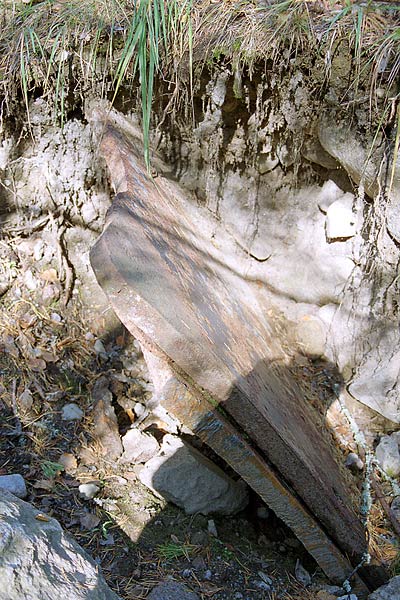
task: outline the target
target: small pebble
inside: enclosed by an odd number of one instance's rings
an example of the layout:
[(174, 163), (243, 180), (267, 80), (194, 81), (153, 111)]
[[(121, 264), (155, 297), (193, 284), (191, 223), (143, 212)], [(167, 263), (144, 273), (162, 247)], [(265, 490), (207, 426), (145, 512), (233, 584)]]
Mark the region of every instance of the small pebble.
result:
[(84, 414), (82, 410), (77, 404), (73, 403), (69, 403), (69, 404), (64, 405), (61, 416), (62, 420), (70, 421), (71, 420), (80, 420), (83, 418)]
[(100, 339), (97, 339), (94, 344), (94, 349), (96, 353), (96, 354), (100, 354), (107, 355), (105, 347), (103, 343)]
[(266, 520), (268, 519), (270, 515), (270, 511), (264, 506), (261, 506), (257, 508), (257, 516), (259, 519)]
[(204, 579), (207, 580), (211, 580), (212, 576), (212, 574), (211, 570), (207, 569), (204, 574)]
[(87, 484), (83, 484), (79, 485), (79, 491), (84, 498), (88, 500), (93, 499), (97, 494), (100, 490), (99, 486), (93, 483), (85, 483)]
[(364, 463), (359, 456), (356, 453), (350, 452), (346, 458), (345, 462), (345, 466), (350, 469), (354, 471), (358, 471), (363, 470), (364, 466)]
[(208, 522), (207, 528), (209, 533), (212, 535), (217, 538), (218, 536), (218, 534), (216, 526), (214, 520), (210, 519)]
[(358, 597), (354, 594), (347, 594), (340, 597), (336, 599), (338, 600), (358, 600)]
[(27, 491), (25, 481), (23, 477), (19, 474), (13, 474), (7, 475), (0, 476), (0, 488), (9, 492), (20, 498), (25, 498), (27, 495)]
[(184, 569), (182, 573), (182, 576), (186, 578), (187, 578), (191, 577), (192, 573), (191, 569)]
[(52, 312), (50, 316), (52, 321), (58, 323), (60, 323), (62, 320), (62, 318), (58, 313)]
[(272, 589), (271, 586), (264, 581), (259, 581), (255, 582), (256, 587), (262, 590), (269, 591)]
[(234, 596), (234, 600), (242, 600), (243, 598), (243, 594), (239, 592), (235, 592)]

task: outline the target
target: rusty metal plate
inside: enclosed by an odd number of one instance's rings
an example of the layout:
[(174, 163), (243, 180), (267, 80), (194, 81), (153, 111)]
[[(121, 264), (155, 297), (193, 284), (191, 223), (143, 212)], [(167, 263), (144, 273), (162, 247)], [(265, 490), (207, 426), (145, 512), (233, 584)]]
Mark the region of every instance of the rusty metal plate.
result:
[[(283, 517), (330, 577), (335, 570), (326, 558), (331, 549), (325, 530), (342, 554), (336, 553), (336, 574), (345, 572), (346, 554), (352, 564), (357, 564), (366, 549), (365, 535), (352, 499), (347, 490), (332, 451), (330, 435), (321, 428), (314, 411), (303, 397), (285, 362), (285, 356), (274, 337), (261, 296), (245, 279), (245, 254), (222, 230), (217, 221), (185, 198), (175, 184), (159, 178), (154, 181), (148, 177), (138, 154), (139, 142), (110, 121), (104, 127), (102, 151), (110, 170), (117, 195), (109, 212), (104, 231), (91, 252), (91, 261), (98, 280), (122, 322), (145, 343), (171, 364), (190, 392), (184, 399), (189, 405), (194, 397), (201, 397), (205, 403), (196, 413), (196, 430), (201, 430), (209, 414), (221, 411), (245, 433), (273, 467), (262, 473), (250, 463), (246, 466), (243, 456), (229, 461), (229, 453), (236, 456), (228, 438), (219, 435), (214, 441), (214, 450), (226, 459), (244, 479), (249, 479), (246, 469), (253, 469), (252, 488), (258, 477), (267, 479), (277, 472), (283, 483), (274, 475), (272, 486), (277, 486), (273, 508), (279, 516), (279, 499), (300, 498), (309, 511)], [(322, 537), (317, 543), (305, 540), (306, 531), (312, 521)], [(190, 421), (181, 404), (178, 413)]]

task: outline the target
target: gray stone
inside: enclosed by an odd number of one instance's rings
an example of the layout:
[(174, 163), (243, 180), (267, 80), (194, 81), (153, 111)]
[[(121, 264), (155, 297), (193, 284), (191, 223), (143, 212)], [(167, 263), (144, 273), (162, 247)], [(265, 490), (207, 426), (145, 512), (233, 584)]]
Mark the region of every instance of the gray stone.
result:
[(186, 586), (178, 582), (169, 581), (167, 582), (163, 582), (154, 587), (148, 596), (148, 600), (199, 600), (199, 596), (193, 592), (189, 591)]
[(60, 525), (55, 519), (42, 515), (27, 503), (6, 492), (0, 492), (0, 600), (66, 600), (118, 600), (118, 596), (108, 587), (100, 572), (98, 564), (71, 538), (63, 531)]
[(142, 432), (137, 429), (130, 429), (122, 438), (122, 443), (124, 448), (124, 452), (121, 457), (122, 462), (137, 464), (138, 463), (143, 463), (155, 456), (159, 450), (159, 445), (156, 439), (152, 436)]
[(391, 477), (397, 477), (400, 472), (400, 453), (397, 439), (393, 436), (385, 435), (381, 439), (375, 451), (375, 455), (382, 469)]
[(5, 490), (11, 493), (20, 498), (25, 498), (27, 495), (27, 491), (25, 481), (23, 477), (19, 474), (12, 474), (10, 475), (6, 475), (0, 476), (0, 489)]
[(336, 600), (358, 600), (358, 596), (357, 596), (354, 594), (346, 594), (341, 596)]
[(185, 442), (167, 433), (164, 437), (159, 455), (148, 461), (139, 473), (140, 480), (156, 494), (174, 503), (184, 509), (187, 514), (201, 513), (206, 514), (212, 513), (231, 514), (243, 509), (248, 501), (248, 497), (246, 487), (234, 482), (209, 460), (198, 451)]
[(62, 419), (67, 421), (74, 420), (80, 420), (84, 417), (84, 413), (82, 410), (77, 404), (73, 403), (69, 403), (69, 404), (64, 405), (62, 409), (62, 416), (61, 414)]
[(368, 596), (368, 600), (400, 600), (400, 576), (395, 576), (386, 584), (380, 587)]

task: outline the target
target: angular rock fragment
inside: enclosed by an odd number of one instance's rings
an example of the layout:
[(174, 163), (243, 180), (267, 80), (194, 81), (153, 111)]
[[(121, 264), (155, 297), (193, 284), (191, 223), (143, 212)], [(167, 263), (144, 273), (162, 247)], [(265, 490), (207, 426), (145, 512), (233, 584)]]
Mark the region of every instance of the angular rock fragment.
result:
[(124, 449), (121, 459), (122, 462), (137, 464), (138, 463), (144, 463), (153, 457), (159, 451), (159, 445), (156, 439), (150, 435), (142, 432), (137, 429), (131, 429), (122, 437), (122, 442)]
[(174, 503), (184, 509), (187, 514), (201, 513), (206, 514), (213, 513), (230, 514), (235, 513), (245, 507), (248, 501), (246, 486), (235, 482), (231, 479), (220, 469), (198, 451), (178, 438), (168, 434), (164, 438), (159, 455), (148, 461), (140, 472), (139, 477), (141, 481), (158, 495)]

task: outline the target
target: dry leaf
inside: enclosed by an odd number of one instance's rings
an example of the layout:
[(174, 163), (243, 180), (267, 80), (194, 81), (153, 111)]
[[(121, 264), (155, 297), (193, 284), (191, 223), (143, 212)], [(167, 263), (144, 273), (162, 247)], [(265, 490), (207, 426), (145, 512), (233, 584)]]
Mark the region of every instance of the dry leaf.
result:
[(43, 479), (36, 481), (32, 486), (36, 489), (42, 489), (48, 491), (52, 491), (54, 484), (54, 480)]
[(27, 410), (28, 410), (32, 407), (33, 401), (33, 397), (31, 391), (27, 388), (25, 388), (25, 389), (21, 394), (19, 397), (19, 403), (22, 409)]
[(57, 272), (54, 268), (50, 268), (50, 269), (45, 270), (40, 274), (40, 278), (44, 281), (49, 283), (52, 282), (57, 282), (58, 280), (58, 276)]
[(82, 528), (86, 530), (91, 530), (95, 528), (99, 524), (100, 520), (100, 519), (96, 514), (88, 512), (80, 516), (80, 523)]
[(44, 522), (48, 522), (52, 519), (46, 515), (42, 513), (38, 513), (35, 517), (36, 520)]
[(29, 368), (33, 371), (42, 371), (46, 369), (46, 361), (40, 358), (32, 358), (26, 362)]
[(64, 466), (66, 472), (69, 473), (75, 471), (77, 468), (77, 460), (75, 456), (73, 454), (69, 453), (63, 453), (58, 460), (58, 462)]

